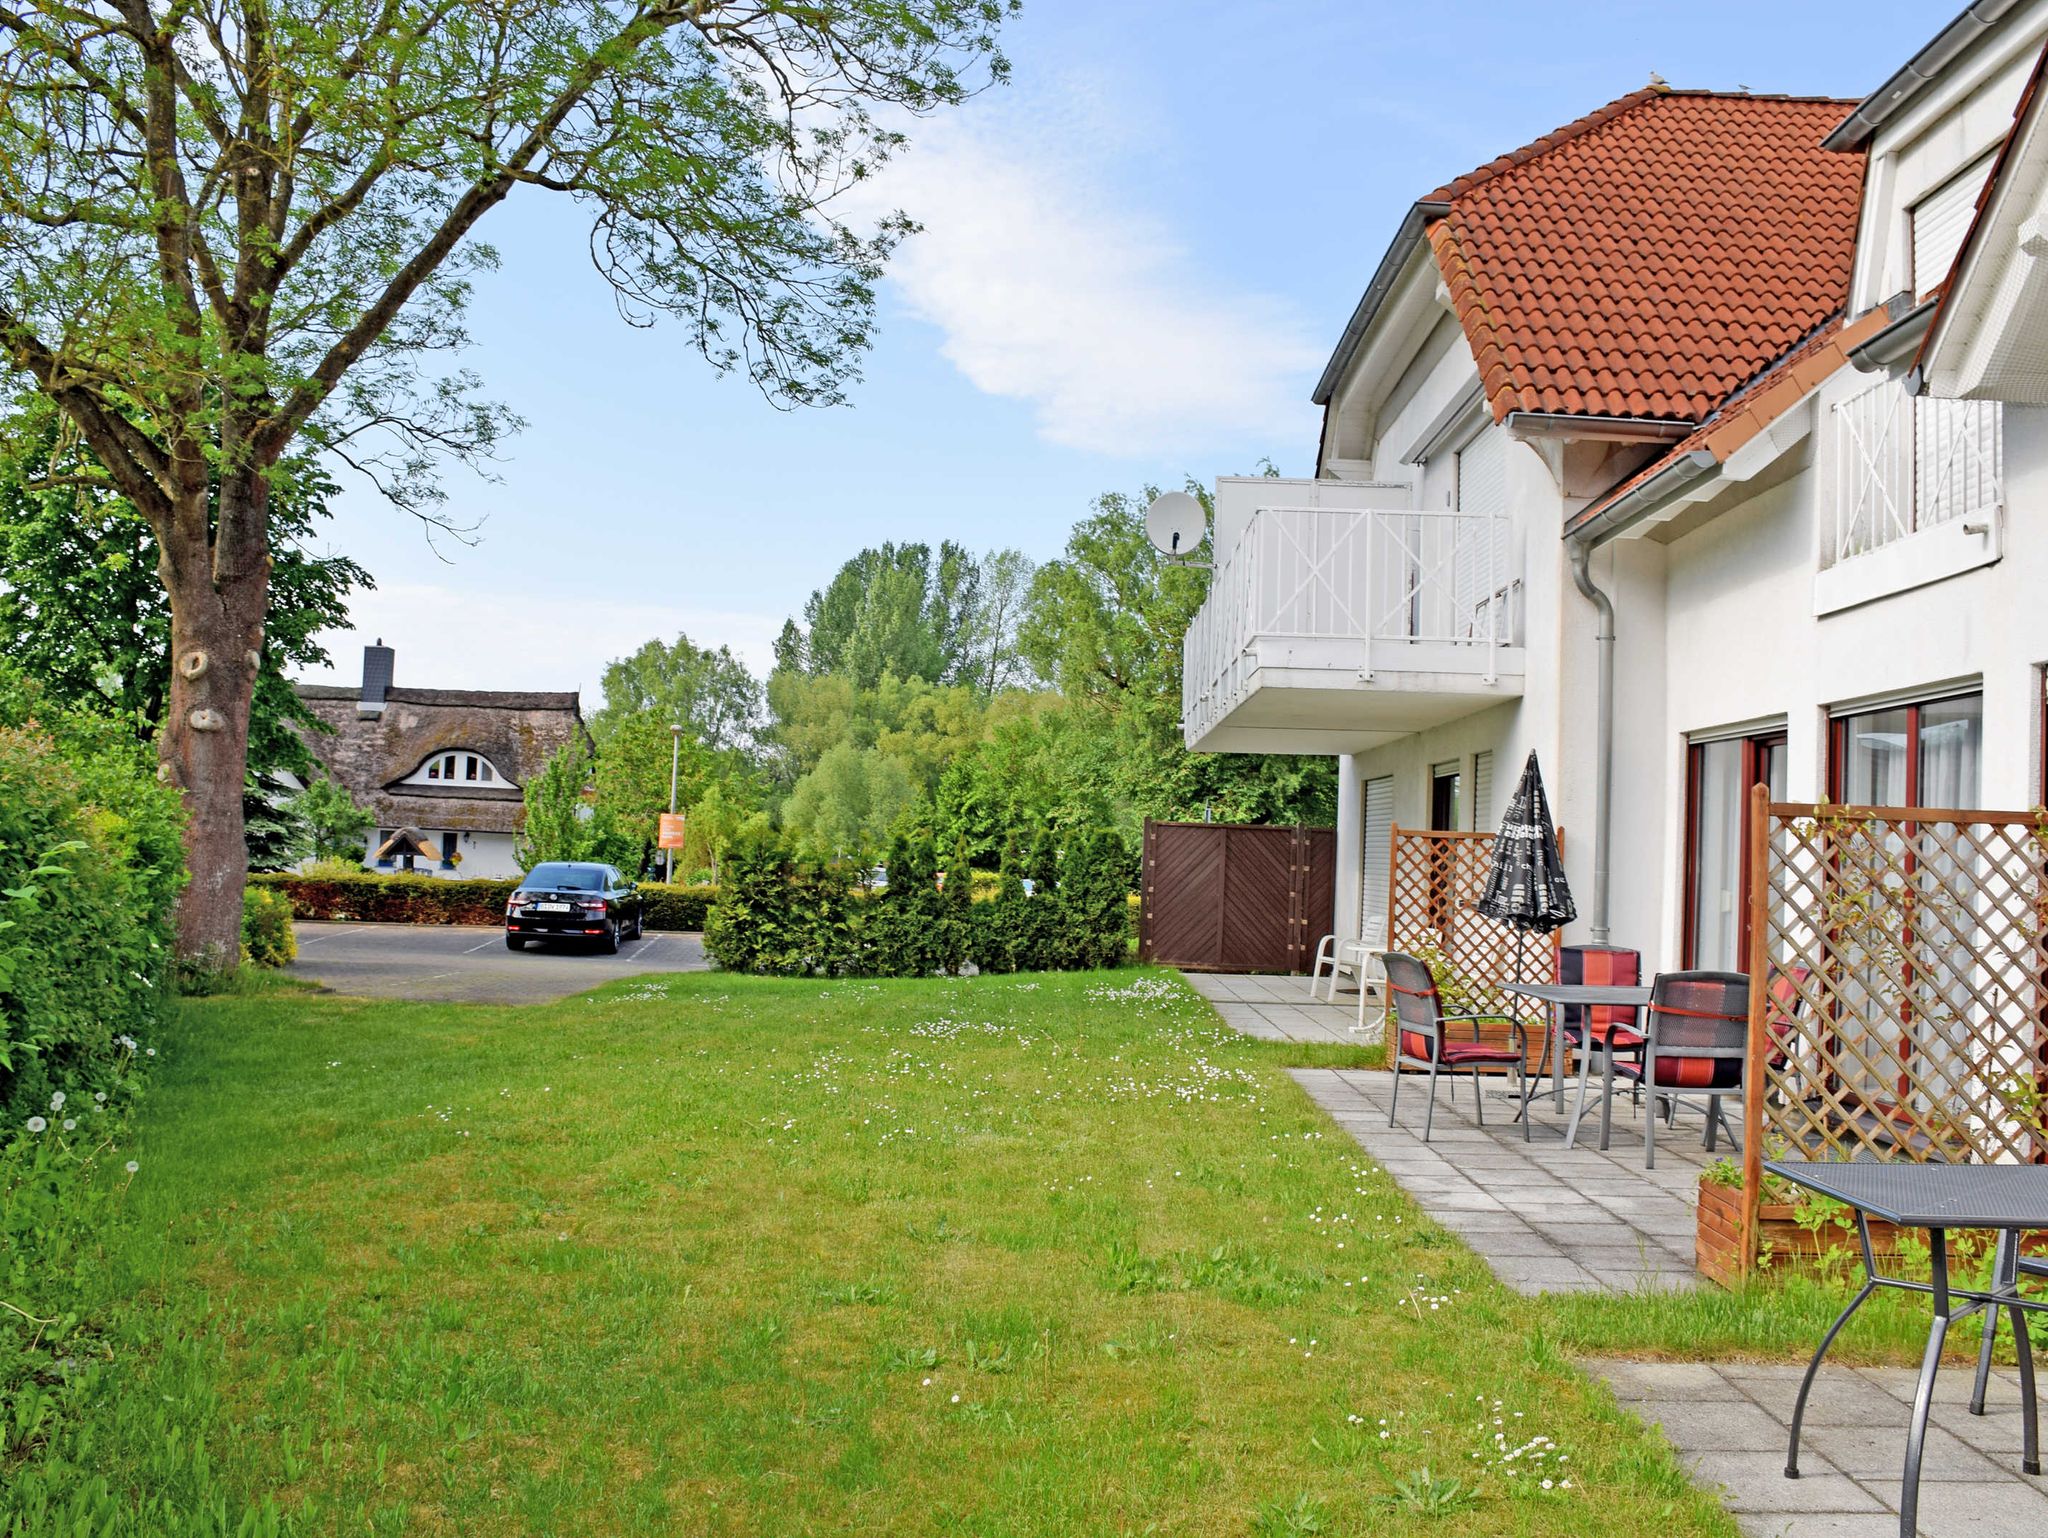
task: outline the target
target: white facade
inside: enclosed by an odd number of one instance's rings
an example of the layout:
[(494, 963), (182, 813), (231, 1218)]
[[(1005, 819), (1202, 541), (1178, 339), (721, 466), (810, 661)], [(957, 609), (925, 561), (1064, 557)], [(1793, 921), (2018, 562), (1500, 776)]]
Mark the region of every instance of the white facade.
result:
[[(427, 842), (437, 848), (452, 848), (461, 856), (455, 863), (416, 861), (415, 873), (453, 879), (511, 879), (525, 874), (515, 855), (516, 835), (504, 832), (420, 829)], [(366, 838), (363, 864), (367, 870), (389, 873), (394, 867), (389, 863), (380, 864), (372, 858), (377, 848), (395, 829), (373, 829)]]
[[(1839, 799), (1913, 750), (1919, 804), (2021, 809), (2042, 803), (2043, 664), (2048, 656), (2048, 408), (1908, 396), (1911, 347), (1884, 366), (1867, 354), (1814, 382), (1761, 433), (1593, 547), (1588, 570), (1616, 610), (1609, 940), (1640, 950), (1649, 969), (1734, 963), (1738, 879), (1721, 820), (1737, 774), (1769, 779), (1792, 801)], [(1340, 753), (1338, 926), (1350, 930), (1381, 901), (1364, 874), (1385, 881), (1384, 828), (1364, 808), (1391, 798), (1391, 822), (1425, 828), (1446, 809), (1433, 783), (1456, 765), (1460, 827), (1494, 827), (1531, 748), (1539, 754), (1582, 917), (1566, 940), (1589, 939), (1598, 767), (1596, 608), (1573, 584), (1564, 528), (1671, 446), (1574, 437), (1554, 424), (1519, 437), (1478, 408), (1478, 370), (1422, 244), (1332, 395), (1319, 478), (1398, 485), (1410, 507), (1458, 506), (1460, 432), (1491, 434), (1487, 495), (1500, 498), (1518, 591), (1519, 673), (1396, 735), (1384, 697), (1419, 686), (1396, 667), (1346, 691), (1299, 692), (1287, 730), (1260, 731), (1257, 699), (1238, 707), (1247, 728), (1208, 744), (1190, 714), (1190, 746)], [(1972, 207), (2048, 33), (2048, 2), (2016, 7), (1874, 129), (1846, 326), (1865, 338), (1910, 307), (1963, 240), (1953, 214), (1962, 180)], [(1485, 805), (1474, 805), (1474, 780), (1491, 779)], [(1437, 679), (1419, 689), (1456, 704)]]

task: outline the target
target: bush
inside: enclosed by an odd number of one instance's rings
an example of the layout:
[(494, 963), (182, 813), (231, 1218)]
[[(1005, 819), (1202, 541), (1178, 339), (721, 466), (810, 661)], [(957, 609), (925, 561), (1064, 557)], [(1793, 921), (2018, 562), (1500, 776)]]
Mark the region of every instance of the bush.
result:
[(718, 887), (709, 885), (690, 885), (647, 882), (641, 884), (640, 890), (645, 903), (645, 926), (650, 929), (673, 931), (702, 931), (707, 927), (708, 915), (718, 896)]
[(384, 875), (365, 871), (339, 875), (262, 874), (250, 876), (250, 888), (276, 891), (289, 901), (293, 915), (301, 919), (326, 919), (423, 924), (496, 924), (502, 922), (507, 901), (517, 881), (444, 879), (423, 875)]
[(1129, 938), (1129, 897), (1135, 877), (1133, 862), (1121, 839), (1105, 831), (1075, 834), (1062, 858), (1058, 894), (1060, 964), (1081, 970), (1119, 966), (1127, 957)]
[(1063, 874), (1047, 841), (1033, 892), (1028, 896), (1011, 858), (991, 889), (968, 876), (966, 845), (956, 847), (942, 883), (928, 841), (899, 836), (888, 851), (888, 884), (869, 897), (856, 893), (850, 867), (793, 857), (775, 833), (760, 828), (736, 843), (727, 855), (719, 897), (706, 925), (706, 950), (727, 970), (795, 976), (833, 975), (924, 977), (960, 972), (970, 962), (984, 972), (1116, 966), (1128, 957), (1131, 931), (1130, 859), (1121, 842), (1108, 833), (1076, 835)]
[(242, 929), (242, 947), (245, 961), (261, 967), (282, 967), (294, 959), (298, 953), (293, 926), (293, 906), (289, 898), (274, 889), (252, 885), (245, 890)]
[[(971, 917), (970, 958), (982, 973), (1006, 973), (1016, 971), (1024, 946), (1024, 933), (1028, 920), (1029, 900), (1017, 867), (1019, 863), (1014, 845), (1005, 845), (1000, 871), (986, 899), (978, 900)], [(977, 899), (982, 890), (977, 881)]]
[(850, 908), (852, 899), (850, 872), (815, 861), (793, 862), (780, 838), (766, 828), (753, 828), (736, 836), (723, 861), (719, 897), (705, 924), (706, 951), (728, 970), (779, 975), (807, 975), (820, 970), (850, 970), (855, 960)]
[(0, 1127), (47, 1111), (53, 1093), (84, 1101), (107, 1088), (139, 1038), (153, 1034), (170, 993), (174, 898), (184, 881), (179, 798), (156, 780), (144, 749), (119, 725), (43, 710), (28, 686), (0, 673)]

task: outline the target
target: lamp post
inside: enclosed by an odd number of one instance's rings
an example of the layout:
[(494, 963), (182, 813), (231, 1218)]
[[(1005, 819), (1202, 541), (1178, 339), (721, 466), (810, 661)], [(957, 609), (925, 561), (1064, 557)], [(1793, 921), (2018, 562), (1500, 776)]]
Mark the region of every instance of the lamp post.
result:
[[(673, 815), (676, 810), (680, 741), (684, 728), (681, 723), (672, 723), (670, 727), (672, 738), (672, 757), (670, 793), (668, 810)], [(666, 881), (673, 884), (675, 848), (670, 847), (666, 851)]]

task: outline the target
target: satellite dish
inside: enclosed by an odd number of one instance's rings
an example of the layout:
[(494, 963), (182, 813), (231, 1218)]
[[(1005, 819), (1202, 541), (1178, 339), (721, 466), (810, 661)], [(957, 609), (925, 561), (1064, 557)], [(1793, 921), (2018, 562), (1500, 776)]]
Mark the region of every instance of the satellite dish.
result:
[(1199, 500), (1187, 492), (1173, 491), (1160, 494), (1149, 505), (1145, 518), (1148, 537), (1157, 549), (1171, 557), (1185, 559), (1193, 554), (1206, 534), (1207, 526), (1206, 514)]

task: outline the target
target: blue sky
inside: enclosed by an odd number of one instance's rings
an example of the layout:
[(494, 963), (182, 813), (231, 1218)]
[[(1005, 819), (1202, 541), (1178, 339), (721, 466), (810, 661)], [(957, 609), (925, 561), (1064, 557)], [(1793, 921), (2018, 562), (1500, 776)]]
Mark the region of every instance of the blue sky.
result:
[(511, 200), (484, 227), (504, 263), (477, 288), (467, 362), (529, 425), (507, 448), (495, 483), (450, 471), (448, 515), (481, 525), (475, 546), (429, 545), (417, 523), (362, 489), (345, 494), (326, 542), (363, 560), (381, 585), (356, 603), (357, 630), (328, 637), (344, 680), (373, 634), (397, 646), (400, 684), (482, 688), (581, 688), (592, 711), (604, 662), (657, 634), (731, 645), (760, 670), (779, 625), (858, 548), (888, 539), (1015, 547), (1049, 558), (1098, 492), (1246, 470), (1267, 456), (1289, 475), (1311, 471), (1318, 418), (1307, 394), (1407, 204), (1439, 183), (1661, 74), (1674, 85), (1858, 97), (1873, 89), (1954, 14), (1951, 0), (1722, 0), (1716, 4), (1340, 0), (1031, 0), (1007, 36), (1015, 82), (918, 129), (884, 190), (926, 228), (901, 251), (884, 288), (878, 341), (850, 407), (785, 415), (736, 378), (716, 379), (675, 328), (629, 329), (588, 264), (576, 209), (543, 193)]

